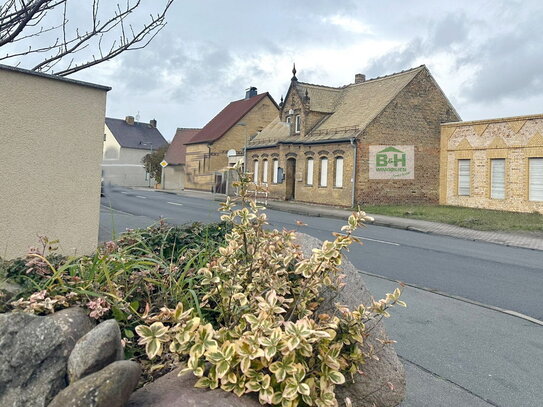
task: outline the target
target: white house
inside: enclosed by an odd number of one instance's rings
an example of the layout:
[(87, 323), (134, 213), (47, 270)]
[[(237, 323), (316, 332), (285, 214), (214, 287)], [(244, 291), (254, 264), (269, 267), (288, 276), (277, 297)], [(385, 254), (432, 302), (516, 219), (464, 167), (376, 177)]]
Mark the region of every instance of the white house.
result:
[(128, 116), (124, 119), (105, 118), (105, 122), (102, 169), (105, 182), (121, 186), (150, 186), (151, 182), (142, 162), (144, 156), (168, 144), (158, 129), (156, 120), (152, 120), (148, 123), (136, 122), (132, 116)]

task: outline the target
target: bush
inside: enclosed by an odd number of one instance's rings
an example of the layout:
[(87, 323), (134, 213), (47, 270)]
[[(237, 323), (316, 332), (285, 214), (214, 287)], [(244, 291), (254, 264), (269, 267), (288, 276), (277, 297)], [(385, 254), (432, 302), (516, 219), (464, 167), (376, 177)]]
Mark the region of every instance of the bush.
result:
[[(183, 371), (192, 371), (198, 378), (196, 387), (229, 390), (240, 396), (246, 393), (257, 393), (261, 403), (286, 406), (337, 406), (334, 387), (355, 379), (367, 358), (376, 358), (379, 351), (365, 344), (371, 330), (366, 330), (366, 324), (373, 319), (388, 316), (388, 308), (396, 304), (405, 305), (399, 298), (400, 289), (367, 307), (363, 305), (352, 311), (338, 303), (339, 316), (318, 314), (319, 299), (323, 289), (335, 289), (342, 286), (340, 270), (342, 250), (358, 240), (352, 234), (367, 218), (363, 212), (354, 213), (333, 241), (325, 241), (321, 248), (315, 248), (310, 258), (305, 258), (295, 240), (295, 232), (268, 230), (266, 216), (258, 205), (247, 198), (248, 177), (238, 169), (241, 208), (229, 200), (221, 206), (223, 221), (235, 224), (232, 230), (226, 237), (227, 243), (198, 273), (197, 291), (203, 293), (199, 305), (208, 317), (181, 303), (174, 309), (166, 308), (145, 318), (148, 324), (135, 327), (149, 359), (158, 359), (157, 369), (167, 360), (184, 361)], [(383, 347), (389, 342), (382, 340)]]
[(41, 237), (41, 249), (33, 249), (27, 258), (1, 262), (6, 277), (23, 284), (24, 290), (17, 301), (1, 305), (5, 310), (16, 309), (38, 314), (45, 314), (74, 305), (78, 305), (88, 309), (91, 317), (100, 320), (114, 317), (120, 324), (127, 357), (139, 358), (143, 353), (133, 340), (135, 326), (142, 323), (142, 318), (149, 313), (159, 312), (162, 306), (174, 306), (179, 303), (198, 309), (199, 299), (203, 294), (198, 292), (196, 281), (202, 278), (195, 273), (199, 268), (206, 264), (224, 242), (224, 236), (231, 228), (225, 223), (205, 225), (197, 223), (187, 227), (174, 227), (161, 222), (146, 229), (129, 231), (117, 241), (107, 242), (91, 256), (68, 258), (55, 255), (53, 242)]

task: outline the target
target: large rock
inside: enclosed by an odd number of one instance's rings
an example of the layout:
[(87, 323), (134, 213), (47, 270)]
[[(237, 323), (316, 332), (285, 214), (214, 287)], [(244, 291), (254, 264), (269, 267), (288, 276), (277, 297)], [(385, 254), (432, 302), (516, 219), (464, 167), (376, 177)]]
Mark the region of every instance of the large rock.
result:
[(66, 386), (67, 366), (68, 358), (77, 341), (93, 328), (93, 324), (84, 310), (77, 308), (69, 308), (48, 316), (42, 317), (19, 312), (0, 314), (0, 406), (21, 407), (45, 407), (55, 395)]
[(121, 333), (118, 323), (113, 319), (102, 322), (80, 339), (76, 344), (68, 360), (68, 374), (69, 382), (72, 383), (81, 378), (90, 374), (98, 371), (113, 362), (124, 359), (124, 353), (121, 341)]
[(138, 383), (141, 373), (141, 369), (138, 363), (131, 361), (116, 361), (97, 372), (87, 376), (71, 384), (55, 396), (49, 407), (124, 407)]
[(235, 394), (218, 389), (214, 390), (195, 388), (194, 385), (198, 379), (190, 371), (178, 377), (178, 370), (169, 373), (140, 389), (133, 394), (130, 399), (127, 407), (240, 407), (256, 407), (261, 406), (257, 398), (251, 395), (245, 395), (239, 399)]
[[(396, 406), (401, 403), (405, 396), (406, 387), (405, 370), (392, 345), (387, 345), (378, 355), (379, 361), (371, 359), (363, 366), (364, 375), (359, 375), (354, 384), (347, 384), (336, 387), (336, 396), (340, 403), (348, 396), (351, 400), (353, 405), (359, 407), (366, 406), (389, 407)], [(344, 258), (341, 266), (342, 272), (345, 276), (343, 289), (338, 291), (328, 290), (322, 293), (324, 301), (316, 311), (317, 313), (338, 314), (334, 304), (339, 303), (348, 307), (352, 310), (362, 304), (371, 305), (372, 296), (364, 282), (360, 273), (348, 260)], [(376, 339), (386, 339), (387, 335), (382, 322), (366, 324), (367, 329), (372, 329), (371, 334), (366, 343), (378, 349), (383, 346)], [(306, 257), (311, 256), (313, 248), (318, 248), (322, 246), (322, 241), (306, 234), (298, 233), (297, 241)], [(389, 388), (389, 384), (393, 386), (393, 391)]]

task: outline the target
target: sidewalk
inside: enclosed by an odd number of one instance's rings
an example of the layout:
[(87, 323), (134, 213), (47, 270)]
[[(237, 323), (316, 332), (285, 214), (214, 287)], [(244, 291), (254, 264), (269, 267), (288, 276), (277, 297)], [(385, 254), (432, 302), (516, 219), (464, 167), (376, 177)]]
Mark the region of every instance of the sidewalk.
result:
[[(526, 248), (536, 250), (543, 250), (543, 237), (528, 233), (517, 233), (493, 231), (479, 231), (441, 223), (428, 221), (395, 217), (390, 216), (369, 214), (376, 220), (372, 223), (379, 226), (391, 227), (425, 233), (449, 236), (468, 240), (489, 242), (508, 246)], [(345, 219), (350, 215), (351, 211), (341, 208), (288, 201), (282, 201), (268, 200), (267, 208), (302, 215)], [(214, 195), (209, 192), (156, 190), (158, 192), (176, 194), (182, 196), (206, 199), (225, 200), (225, 195)]]

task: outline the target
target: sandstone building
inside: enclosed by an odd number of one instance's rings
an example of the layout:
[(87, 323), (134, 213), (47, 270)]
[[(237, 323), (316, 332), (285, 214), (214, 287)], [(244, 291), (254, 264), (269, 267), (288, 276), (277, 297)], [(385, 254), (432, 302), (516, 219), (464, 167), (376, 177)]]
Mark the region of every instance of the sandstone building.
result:
[(522, 212), (543, 211), (543, 115), (517, 117), (443, 124), (441, 128), (441, 169), (440, 202), (442, 204)]
[(230, 103), (208, 123), (186, 144), (185, 167), (185, 189), (191, 189), (207, 191), (214, 191), (224, 193), (226, 188), (227, 166), (244, 159), (244, 154), (248, 139), (267, 125), (277, 117), (279, 108), (269, 93), (257, 94), (257, 88), (251, 87), (246, 93), (245, 98)]
[(461, 119), (424, 65), (414, 69), (368, 80), (361, 74), (355, 75), (355, 82), (342, 87), (332, 87), (298, 82), (295, 68), (285, 99), (281, 101), (279, 116), (250, 141), (247, 154), (248, 168), (254, 173), (255, 181), (268, 186), (270, 196), (274, 198), (350, 207), (361, 204), (437, 203), (439, 199), (439, 168), (440, 124)]

